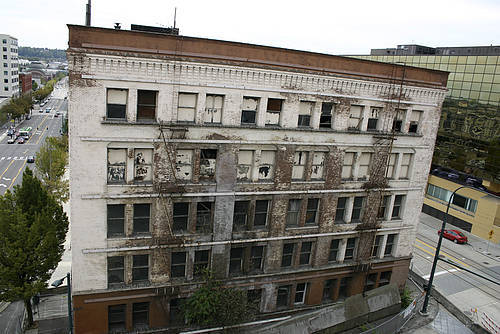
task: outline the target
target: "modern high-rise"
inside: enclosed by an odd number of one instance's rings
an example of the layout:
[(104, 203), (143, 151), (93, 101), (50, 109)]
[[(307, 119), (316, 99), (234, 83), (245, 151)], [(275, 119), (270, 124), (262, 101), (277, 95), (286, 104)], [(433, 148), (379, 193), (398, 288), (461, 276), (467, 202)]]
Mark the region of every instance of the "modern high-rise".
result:
[(257, 302), (260, 313), (268, 316), (342, 302), (343, 298), (392, 283), (402, 288), (407, 278), (418, 217), (421, 209), (449, 73), (324, 54), (146, 31), (121, 30), (69, 25), (69, 88), (70, 190), (72, 241), (72, 295), (76, 333), (97, 333), (183, 326), (179, 311), (183, 299), (189, 297), (201, 282), (200, 271), (208, 267), (224, 285), (246, 290), (248, 298)]
[(19, 95), (19, 77), (18, 54), (18, 40), (10, 35), (0, 34), (0, 65), (1, 63), (0, 72), (0, 97), (10, 97)]

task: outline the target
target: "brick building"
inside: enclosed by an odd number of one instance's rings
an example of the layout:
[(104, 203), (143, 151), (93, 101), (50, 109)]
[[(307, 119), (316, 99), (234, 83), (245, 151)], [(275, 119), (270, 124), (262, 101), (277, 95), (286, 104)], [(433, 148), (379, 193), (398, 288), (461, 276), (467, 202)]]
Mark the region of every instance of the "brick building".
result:
[(32, 90), (32, 74), (30, 73), (21, 73), (19, 74), (20, 88), (20, 92), (22, 95), (28, 93), (30, 93)]
[(76, 333), (101, 333), (113, 330), (177, 326), (181, 299), (189, 296), (200, 281), (199, 269), (209, 267), (224, 284), (248, 290), (248, 297), (258, 301), (261, 314), (300, 309), (342, 301), (344, 297), (393, 282), (401, 287), (406, 279), (441, 110), (448, 73), (308, 52), (150, 32), (117, 30), (70, 25), (68, 57), (70, 82), (69, 103), (73, 297)]

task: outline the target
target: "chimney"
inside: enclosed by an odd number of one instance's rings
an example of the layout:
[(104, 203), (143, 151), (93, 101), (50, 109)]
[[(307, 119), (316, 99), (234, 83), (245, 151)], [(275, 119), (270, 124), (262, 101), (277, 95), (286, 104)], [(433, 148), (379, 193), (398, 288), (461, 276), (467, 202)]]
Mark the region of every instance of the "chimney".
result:
[(91, 24), (91, 0), (88, 0), (88, 4), (86, 6), (86, 21), (85, 25), (87, 26), (90, 26)]

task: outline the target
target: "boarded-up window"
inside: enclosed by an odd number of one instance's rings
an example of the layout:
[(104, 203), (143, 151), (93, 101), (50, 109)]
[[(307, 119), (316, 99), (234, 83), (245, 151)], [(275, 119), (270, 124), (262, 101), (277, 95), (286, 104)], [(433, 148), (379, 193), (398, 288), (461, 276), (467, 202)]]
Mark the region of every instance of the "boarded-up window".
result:
[(301, 101), (299, 107), (298, 123), (298, 127), (309, 127), (310, 125), (310, 120), (314, 107), (314, 102), (307, 102)]
[(156, 116), (157, 92), (157, 91), (142, 90), (138, 90), (137, 113), (137, 120), (154, 120)]
[(284, 102), (280, 99), (269, 98), (267, 103), (266, 120), (266, 126), (278, 126), (279, 124), (280, 119), (280, 115), (282, 108), (282, 102)]
[(406, 111), (407, 110), (399, 109), (398, 109), (395, 114), (395, 116), (393, 122), (393, 126), (392, 130), (395, 132), (401, 132), (402, 130), (402, 124), (404, 115)]
[(370, 112), (367, 125), (367, 130), (374, 131), (376, 131), (378, 128), (378, 123), (381, 112), (381, 108), (378, 108), (372, 107), (370, 111)]
[(127, 149), (108, 149), (108, 172), (107, 170), (108, 178), (108, 183), (126, 183), (126, 165)]
[(392, 153), (389, 157), (387, 173), (387, 178), (391, 179), (395, 177), (394, 176), (395, 167), (397, 159), (397, 155), (396, 153)]
[(107, 89), (107, 113), (106, 117), (114, 119), (126, 119), (126, 110), (127, 104), (128, 90), (124, 89), (113, 89), (109, 88), (111, 89)]
[(311, 179), (323, 179), (324, 167), (325, 153), (323, 152), (314, 152), (312, 157), (312, 162)]
[(153, 149), (134, 149), (134, 180), (144, 182), (152, 182), (152, 161)]
[(359, 129), (361, 122), (363, 106), (358, 106), (352, 105), (350, 109), (350, 113), (348, 127), (351, 129)]
[(368, 177), (369, 169), (371, 158), (372, 153), (362, 153), (360, 157), (359, 163), (358, 178), (363, 179), (367, 179)]
[(294, 159), (294, 163), (292, 171), (292, 179), (303, 179), (305, 174), (305, 169), (307, 160), (308, 152), (298, 151), (300, 152), (295, 152)]
[(191, 93), (179, 93), (178, 104), (178, 111), (177, 120), (180, 122), (194, 122), (195, 118), (196, 106), (197, 98), (197, 94)]
[(177, 150), (176, 155), (176, 178), (180, 180), (192, 180), (192, 164), (193, 150)]
[(217, 149), (202, 149), (200, 156), (200, 180), (213, 180), (215, 176), (216, 161), (217, 155)]
[(400, 178), (404, 179), (408, 179), (409, 177), (410, 170), (410, 166), (412, 154), (410, 153), (405, 153), (402, 155), (402, 159), (400, 173)]
[(206, 99), (206, 103), (204, 119), (204, 123), (221, 123), (223, 104), (224, 96), (218, 95), (208, 95), (207, 93)]
[(274, 170), (275, 155), (275, 151), (262, 151), (261, 154), (260, 162), (258, 168), (258, 176), (259, 180), (268, 180), (273, 178)]
[(256, 124), (256, 118), (258, 107), (259, 102), (259, 98), (249, 97), (244, 97), (243, 100), (242, 111), (241, 120), (241, 124)]
[(344, 179), (348, 179), (352, 178), (352, 170), (354, 158), (354, 153), (352, 152), (346, 152), (344, 155), (344, 159), (343, 164), (341, 178)]
[(320, 120), (320, 128), (332, 128), (332, 119), (333, 103), (329, 102), (323, 102), (322, 105)]
[(253, 151), (247, 150), (240, 150), (238, 154), (238, 158), (237, 179), (240, 180), (251, 180), (253, 162), (254, 158), (253, 157)]
[(423, 112), (421, 111), (413, 110), (410, 117), (410, 121), (409, 132), (412, 133), (417, 133), (422, 116)]

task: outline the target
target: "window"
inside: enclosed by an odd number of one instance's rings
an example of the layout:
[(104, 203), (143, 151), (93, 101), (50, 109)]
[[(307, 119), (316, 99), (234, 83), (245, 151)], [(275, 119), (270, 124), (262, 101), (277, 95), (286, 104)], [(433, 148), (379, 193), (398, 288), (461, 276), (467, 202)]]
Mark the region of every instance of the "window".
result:
[(4, 75), (8, 75), (8, 71), (4, 71)]
[(305, 300), (306, 293), (307, 283), (298, 283), (296, 286), (296, 290), (295, 294), (294, 303), (295, 305), (300, 304), (304, 304)]
[(200, 250), (195, 252), (194, 264), (193, 271), (193, 275), (196, 277), (202, 276), (204, 271), (204, 270), (209, 268), (209, 264), (210, 252), (209, 250)]
[(6, 52), (7, 51), (7, 47), (3, 47), (3, 51)]
[(189, 203), (185, 202), (184, 202), (180, 202), (178, 203), (174, 203), (173, 206), (173, 232), (176, 233), (186, 233), (188, 230), (189, 205)]
[(4, 83), (8, 83), (8, 79), (4, 79)]
[(152, 182), (152, 163), (153, 149), (135, 149), (134, 152), (135, 159), (134, 160), (134, 180), (140, 182)]
[(243, 97), (242, 111), (241, 120), (241, 124), (248, 124), (255, 125), (256, 123), (256, 118), (259, 102), (259, 98), (249, 97)]
[(206, 94), (206, 103), (204, 119), (204, 123), (221, 123), (223, 106), (224, 96), (220, 95), (214, 95)]
[(352, 260), (354, 259), (356, 243), (356, 238), (348, 238), (347, 241), (345, 253), (344, 260)]
[(402, 122), (405, 111), (406, 110), (398, 109), (397, 108), (396, 113), (393, 122), (392, 131), (395, 132), (401, 132), (402, 130)]
[(259, 311), (260, 307), (261, 300), (262, 294), (262, 289), (255, 289), (251, 290), (248, 290), (247, 293), (247, 304), (250, 305), (251, 308), (256, 310)]
[(350, 277), (343, 277), (340, 281), (338, 299), (342, 300), (350, 296), (350, 285), (352, 278)]
[(308, 224), (313, 225), (317, 224), (317, 214), (320, 200), (316, 198), (309, 198), (307, 201), (305, 224), (308, 225)]
[(402, 206), (404, 195), (396, 195), (394, 201), (393, 209), (391, 218), (394, 220), (395, 219), (401, 219), (402, 217)]
[(147, 203), (148, 204), (133, 204), (133, 234), (149, 233), (150, 218), (151, 204)]
[(263, 261), (265, 254), (265, 246), (253, 245), (254, 246), (240, 247), (235, 247), (231, 248), (230, 257), (230, 265), (229, 272), (232, 274), (253, 273), (257, 272), (261, 272), (263, 267)]
[(456, 193), (453, 197), (452, 204), (472, 212), (475, 212), (477, 207), (477, 201), (457, 194)]
[(332, 128), (332, 119), (333, 103), (329, 102), (323, 102), (322, 104), (320, 120), (320, 128)]
[(292, 179), (298, 180), (299, 179), (303, 179), (305, 175), (306, 162), (307, 160), (308, 152), (298, 151), (300, 152), (295, 152), (294, 157), (294, 162), (292, 172)]
[(363, 212), (364, 201), (364, 197), (356, 197), (354, 198), (353, 209), (351, 219), (352, 222), (360, 222), (362, 218)]
[(107, 113), (106, 117), (114, 119), (126, 119), (126, 114), (128, 94), (128, 90), (124, 89), (107, 89)]
[(3, 63), (3, 67), (8, 67), (8, 63)]
[(107, 258), (108, 276), (108, 285), (124, 283), (124, 257), (122, 256), (113, 256)]
[(384, 220), (386, 216), (386, 211), (388, 207), (390, 199), (390, 196), (383, 196), (382, 200), (381, 198), (381, 203), (379, 208), (377, 218)]
[(255, 208), (254, 223), (254, 227), (258, 227), (262, 228), (266, 226), (267, 218), (267, 214), (269, 202), (268, 200), (257, 200), (256, 203)]
[(378, 130), (378, 122), (381, 112), (381, 108), (372, 107), (370, 110), (370, 112), (367, 125), (367, 130), (371, 131), (375, 131)]
[(385, 248), (384, 252), (384, 256), (392, 256), (393, 250), (395, 244), (396, 234), (389, 234), (387, 237), (387, 239)]
[(361, 124), (362, 116), (363, 106), (358, 106), (352, 105), (350, 109), (350, 114), (349, 118), (348, 127), (350, 129), (359, 129)]
[(330, 246), (328, 262), (336, 262), (338, 259), (339, 247), (340, 243), (340, 239), (333, 239), (331, 242)]
[(251, 248), (250, 267), (250, 271), (261, 271), (263, 266), (264, 250), (264, 246), (252, 246)]
[(125, 217), (125, 204), (107, 204), (107, 237), (109, 238), (116, 237), (120, 237), (125, 235), (124, 231)]
[(342, 170), (341, 178), (344, 179), (351, 179), (352, 177), (352, 170), (354, 158), (354, 153), (352, 152), (346, 152), (344, 155), (343, 165)]
[(291, 289), (291, 285), (287, 285), (283, 286), (279, 286), (278, 288), (277, 295), (277, 302), (276, 304), (277, 308), (286, 308), (289, 306), (289, 302)]
[(3, 55), (3, 59), (7, 60), (7, 55)]
[(423, 113), (423, 111), (412, 110), (410, 118), (409, 133), (417, 133), (419, 129), (419, 124), (420, 124)]
[(314, 152), (312, 156), (312, 160), (311, 177), (312, 180), (318, 180), (323, 179), (324, 166), (325, 154), (324, 152)]
[(193, 150), (176, 150), (176, 178), (179, 180), (191, 180), (192, 176), (192, 164)]
[(365, 291), (367, 291), (371, 290), (375, 288), (378, 274), (376, 273), (370, 273), (372, 274), (368, 274), (366, 279), (365, 286)]
[(191, 93), (179, 93), (178, 102), (178, 111), (177, 120), (180, 122), (194, 122), (195, 118), (197, 99), (197, 94)]
[(200, 180), (213, 180), (215, 177), (215, 173), (217, 153), (217, 149), (201, 149), (200, 164)]
[(186, 271), (185, 273), (186, 265), (186, 252), (172, 252), (171, 257), (171, 277), (175, 278), (184, 277), (185, 277)]
[(146, 281), (149, 279), (149, 257), (146, 253), (146, 255), (133, 255), (132, 280), (133, 282)]
[(408, 179), (409, 177), (409, 172), (411, 160), (412, 153), (404, 153), (402, 156), (401, 166), (400, 173), (399, 177), (402, 179)]
[(252, 168), (254, 160), (254, 152), (249, 150), (240, 150), (238, 153), (237, 179), (241, 181), (251, 180), (252, 178)]
[(312, 242), (302, 242), (300, 252), (299, 261), (299, 265), (309, 265), (310, 263), (312, 248)]
[(372, 154), (370, 153), (361, 153), (360, 157), (359, 162), (358, 179), (368, 179), (369, 175), (369, 168)]
[(235, 201), (234, 204), (233, 221), (233, 225), (237, 228), (243, 229), (247, 226), (248, 218), (249, 201)]
[(391, 153), (389, 156), (388, 160), (387, 177), (387, 178), (392, 179), (394, 178), (394, 175), (397, 158), (398, 153)]
[(387, 272), (382, 272), (380, 275), (379, 283), (378, 286), (380, 287), (389, 284), (390, 282), (392, 272), (390, 271), (385, 271)]
[(138, 329), (148, 329), (149, 327), (149, 302), (143, 302), (139, 303), (133, 303), (132, 308), (132, 320), (133, 328), (137, 330)]
[(307, 102), (301, 101), (299, 105), (298, 126), (299, 127), (309, 127), (310, 125), (310, 121), (312, 113), (314, 109), (314, 102)]
[(323, 289), (323, 293), (322, 300), (324, 302), (332, 301), (333, 299), (333, 295), (334, 291), (337, 281), (336, 279), (331, 279), (324, 281)]
[(274, 175), (274, 167), (275, 155), (275, 151), (266, 151), (262, 150), (261, 153), (260, 161), (258, 165), (258, 179), (261, 180), (272, 180)]
[(126, 167), (127, 149), (108, 149), (108, 183), (126, 183)]
[(292, 265), (293, 258), (295, 245), (294, 243), (288, 243), (283, 245), (283, 251), (282, 258), (281, 267), (291, 267)]
[(184, 300), (184, 298), (174, 298), (176, 299), (171, 299), (169, 305), (169, 323), (172, 324), (178, 324), (176, 325), (184, 324), (184, 319), (181, 308), (183, 304)]
[(7, 42), (7, 40), (5, 39), (3, 39), (3, 44), (6, 44)]
[(230, 253), (230, 260), (229, 273), (236, 274), (241, 274), (243, 271), (243, 258), (244, 248), (242, 247), (232, 247)]
[(157, 91), (143, 90), (138, 90), (137, 94), (137, 120), (154, 120), (156, 115)]
[(381, 235), (377, 235), (375, 238), (372, 250), (372, 252), (371, 256), (374, 257), (378, 257), (379, 253), (380, 245), (381, 245), (382, 237)]
[(339, 197), (337, 201), (337, 204), (335, 218), (335, 222), (340, 223), (344, 223), (345, 221), (345, 212), (347, 200), (349, 198), (345, 197)]
[(108, 306), (108, 330), (110, 333), (125, 332), (126, 330), (126, 304), (122, 304), (118, 305), (112, 305)]
[(204, 233), (204, 234), (212, 232), (212, 218), (213, 202), (198, 202), (197, 204), (196, 233)]
[(300, 211), (302, 200), (300, 199), (290, 199), (289, 202), (288, 206), (287, 217), (286, 226), (298, 226), (299, 222), (300, 215)]
[(268, 126), (279, 126), (280, 116), (280, 114), (282, 110), (282, 104), (283, 100), (279, 99), (271, 98), (269, 98), (267, 102), (266, 119), (266, 121), (265, 125)]

